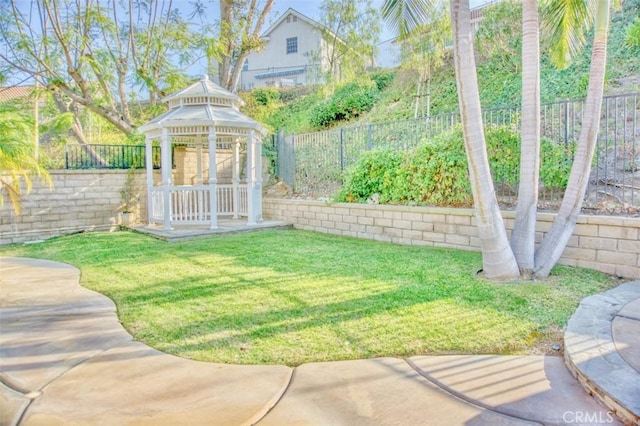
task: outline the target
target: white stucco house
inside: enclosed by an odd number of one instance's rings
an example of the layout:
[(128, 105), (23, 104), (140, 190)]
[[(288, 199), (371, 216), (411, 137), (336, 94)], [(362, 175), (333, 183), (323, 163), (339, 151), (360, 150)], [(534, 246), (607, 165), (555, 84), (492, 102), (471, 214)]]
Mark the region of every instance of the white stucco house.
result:
[(239, 90), (249, 90), (255, 87), (268, 86), (293, 86), (319, 83), (323, 81), (324, 75), (329, 66), (328, 59), (331, 47), (323, 36), (323, 30), (327, 31), (326, 27), (290, 7), (275, 23), (268, 28), (262, 36), (265, 42), (264, 46), (257, 52), (252, 52), (248, 57), (244, 65), (239, 84)]

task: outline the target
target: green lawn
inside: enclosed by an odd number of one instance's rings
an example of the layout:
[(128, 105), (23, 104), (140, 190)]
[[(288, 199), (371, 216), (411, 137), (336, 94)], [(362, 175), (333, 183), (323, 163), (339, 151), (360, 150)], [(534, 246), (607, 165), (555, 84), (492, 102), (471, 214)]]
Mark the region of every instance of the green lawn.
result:
[(226, 235), (172, 244), (130, 232), (80, 234), (52, 239), (38, 244), (0, 247), (0, 256), (20, 256), (55, 260), (75, 265), (82, 270), (81, 285), (109, 296), (116, 302), (120, 319), (134, 338), (163, 351), (196, 360), (246, 364), (269, 363), (296, 365), (306, 362), (386, 356), (453, 353), (532, 353), (546, 339), (555, 338), (582, 298), (613, 286), (616, 282), (606, 275), (583, 269), (556, 267), (551, 278), (544, 282), (496, 284), (474, 276), (481, 265), (481, 255), (473, 252), (403, 246), (294, 230), (270, 230)]

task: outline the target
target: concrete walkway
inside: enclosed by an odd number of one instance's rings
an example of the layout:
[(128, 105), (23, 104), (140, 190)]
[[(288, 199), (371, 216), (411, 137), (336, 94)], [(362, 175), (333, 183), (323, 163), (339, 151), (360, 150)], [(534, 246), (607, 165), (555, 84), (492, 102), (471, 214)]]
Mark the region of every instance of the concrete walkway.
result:
[[(0, 425), (176, 425), (183, 424), (194, 425), (429, 425), (621, 424), (608, 409), (586, 393), (578, 381), (574, 379), (561, 358), (540, 356), (420, 356), (407, 359), (390, 358), (305, 364), (294, 369), (284, 366), (242, 366), (196, 362), (161, 353), (135, 341), (119, 324), (114, 304), (108, 298), (79, 286), (79, 270), (68, 265), (33, 259), (0, 258)], [(608, 311), (610, 326), (614, 322), (611, 350), (630, 363), (625, 373), (640, 386), (638, 371), (640, 282), (625, 285), (626, 297), (618, 296), (619, 308)], [(640, 401), (637, 388), (621, 389), (627, 396), (620, 404)], [(590, 340), (577, 328), (569, 338), (583, 343)], [(594, 358), (572, 363), (583, 366)], [(633, 414), (636, 406), (624, 408)]]

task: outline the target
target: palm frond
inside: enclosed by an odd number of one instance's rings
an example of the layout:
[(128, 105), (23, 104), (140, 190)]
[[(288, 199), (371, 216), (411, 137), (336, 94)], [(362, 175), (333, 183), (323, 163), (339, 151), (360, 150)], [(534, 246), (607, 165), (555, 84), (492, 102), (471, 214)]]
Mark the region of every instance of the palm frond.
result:
[(550, 57), (553, 63), (559, 68), (566, 68), (572, 60), (582, 49), (586, 42), (586, 33), (593, 23), (597, 2), (603, 0), (547, 0), (543, 2), (542, 15), (543, 31), (550, 45)]
[(391, 31), (396, 34), (402, 39), (410, 33), (421, 25), (429, 22), (430, 15), (433, 5), (432, 0), (385, 0), (381, 12), (385, 21), (389, 26)]

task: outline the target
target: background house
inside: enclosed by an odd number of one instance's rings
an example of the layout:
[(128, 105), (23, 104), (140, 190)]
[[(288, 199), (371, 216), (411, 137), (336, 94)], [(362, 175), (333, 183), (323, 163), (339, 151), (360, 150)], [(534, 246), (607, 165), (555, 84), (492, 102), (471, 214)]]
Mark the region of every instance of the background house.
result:
[(27, 104), (36, 86), (29, 86), (20, 86), (0, 87), (0, 103), (9, 102), (19, 102)]
[(249, 90), (255, 87), (268, 86), (289, 86), (323, 83), (328, 66), (329, 44), (323, 39), (323, 25), (289, 7), (289, 9), (262, 35), (265, 43), (260, 51), (251, 53), (246, 60), (240, 79), (239, 90)]

